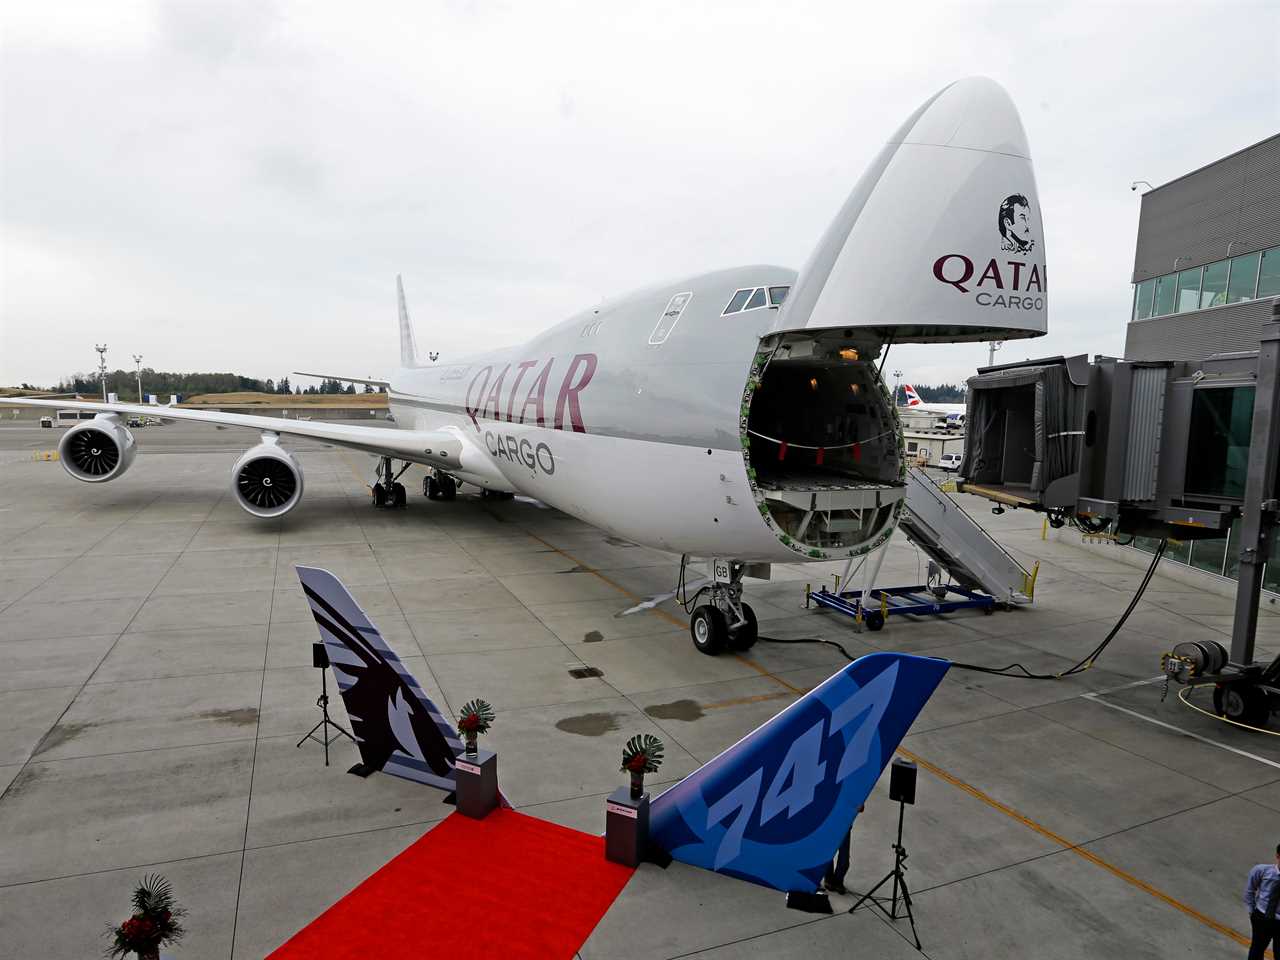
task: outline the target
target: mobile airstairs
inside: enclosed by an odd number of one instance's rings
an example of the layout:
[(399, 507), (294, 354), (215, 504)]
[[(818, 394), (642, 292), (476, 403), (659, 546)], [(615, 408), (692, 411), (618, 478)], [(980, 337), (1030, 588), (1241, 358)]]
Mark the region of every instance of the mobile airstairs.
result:
[[(933, 561), (925, 585), (873, 589), (887, 548), (863, 558), (857, 571), (851, 561), (833, 592), (824, 588), (808, 594), (806, 600), (850, 616), (873, 631), (882, 628), (889, 615), (936, 615), (970, 607), (989, 613), (996, 607), (1031, 603), (1039, 564), (1029, 572), (922, 470), (912, 468), (907, 473), (905, 505), (899, 524), (909, 539)], [(853, 578), (861, 580), (862, 589), (840, 590), (841, 585), (848, 586)], [(952, 583), (942, 583), (941, 570), (948, 572)]]

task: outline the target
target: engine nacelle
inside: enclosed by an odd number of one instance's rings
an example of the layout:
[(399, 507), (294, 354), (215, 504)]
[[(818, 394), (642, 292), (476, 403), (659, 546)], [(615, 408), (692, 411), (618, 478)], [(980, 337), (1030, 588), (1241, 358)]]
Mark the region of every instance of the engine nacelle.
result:
[(135, 440), (130, 431), (120, 423), (116, 414), (98, 414), (93, 420), (82, 422), (69, 429), (58, 444), (59, 459), (66, 472), (76, 479), (87, 482), (103, 482), (115, 479), (124, 473), (132, 463), (136, 454)]
[(275, 436), (265, 436), (262, 443), (246, 452), (232, 467), (232, 492), (240, 506), (251, 515), (262, 518), (272, 518), (282, 516), (294, 508), (302, 497), (304, 484), (303, 473), (299, 463), (278, 445)]

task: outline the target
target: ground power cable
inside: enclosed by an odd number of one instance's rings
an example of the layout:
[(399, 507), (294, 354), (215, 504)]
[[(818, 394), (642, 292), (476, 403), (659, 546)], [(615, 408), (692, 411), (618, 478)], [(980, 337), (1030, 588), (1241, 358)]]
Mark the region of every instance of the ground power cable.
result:
[[(1018, 661), (999, 668), (976, 665), (955, 661), (950, 662), (953, 668), (1017, 679), (1046, 680), (1058, 680), (1082, 673), (1093, 667), (1102, 654), (1118, 634), (1140, 601), (1167, 547), (1167, 539), (1160, 542), (1145, 574), (1128, 605), (1115, 624), (1098, 645), (1080, 661), (1066, 670), (1056, 673), (1033, 673)], [(842, 645), (835, 641), (819, 638), (805, 638), (785, 639), (760, 635), (757, 640), (772, 643), (797, 644), (803, 643), (824, 644), (835, 647), (850, 661), (855, 660)]]

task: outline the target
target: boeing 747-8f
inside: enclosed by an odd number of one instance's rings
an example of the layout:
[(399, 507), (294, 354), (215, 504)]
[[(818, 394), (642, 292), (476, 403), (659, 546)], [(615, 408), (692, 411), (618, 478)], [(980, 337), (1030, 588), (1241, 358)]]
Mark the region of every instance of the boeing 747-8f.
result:
[[(755, 641), (754, 615), (741, 600), (741, 580), (750, 563), (857, 558), (888, 539), (902, 509), (906, 463), (897, 413), (881, 375), (882, 360), (893, 343), (976, 341), (1038, 336), (1046, 332), (1046, 272), (1034, 174), (1022, 124), (1008, 94), (990, 79), (972, 78), (952, 83), (921, 105), (879, 151), (800, 271), (762, 264), (706, 273), (652, 286), (585, 310), (519, 345), (426, 364), (419, 360), (401, 286), (399, 290), (400, 367), (384, 381), (361, 380), (387, 386), (396, 430), (166, 407), (162, 416), (253, 429), (262, 436), (231, 468), (231, 487), (239, 504), (254, 517), (281, 517), (304, 495), (303, 468), (279, 441), (303, 435), (379, 457), (373, 505), (404, 505), (407, 493), (397, 479), (409, 463), (427, 466), (426, 495), (451, 500), (460, 482), (503, 494), (524, 494), (632, 541), (710, 561), (712, 582), (690, 625), (696, 645), (706, 653)], [(96, 484), (122, 476), (138, 450), (121, 416), (157, 414), (153, 405), (7, 399), (0, 405), (78, 408), (98, 415), (68, 430), (60, 443), (61, 463), (74, 478)]]

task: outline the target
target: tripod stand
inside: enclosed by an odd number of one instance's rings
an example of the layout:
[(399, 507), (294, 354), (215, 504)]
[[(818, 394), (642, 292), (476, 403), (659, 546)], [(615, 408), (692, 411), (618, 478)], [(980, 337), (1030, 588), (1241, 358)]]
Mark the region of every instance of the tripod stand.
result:
[[(909, 921), (917, 951), (922, 949), (915, 925), (910, 894), (905, 879), (907, 852), (902, 842), (903, 824), (906, 801), (899, 799), (900, 807), (896, 842), (891, 846), (895, 852), (895, 864), (893, 869), (869, 891), (860, 898), (848, 912), (853, 913), (867, 901), (895, 922), (898, 918), (899, 890), (901, 890), (901, 899), (904, 909), (903, 914)], [(891, 897), (875, 896), (876, 892), (892, 879), (893, 884)], [(884, 905), (890, 903), (889, 909)]]
[[(343, 735), (355, 742), (354, 736), (342, 726), (330, 718), (328, 709), (329, 697), (327, 693), (327, 668), (329, 664), (327, 653), (322, 643), (313, 644), (313, 665), (321, 670), (322, 684), (322, 692), (315, 702), (322, 712), (322, 717), (296, 745), (299, 749), (307, 740), (315, 740), (325, 747), (325, 766), (329, 767), (329, 745)], [(337, 732), (330, 737), (327, 730), (331, 725)]]

